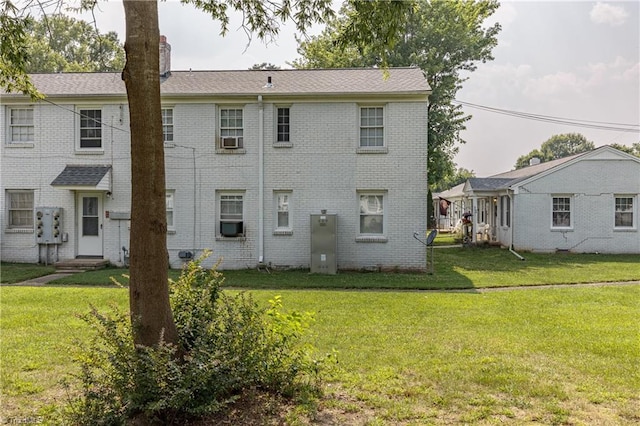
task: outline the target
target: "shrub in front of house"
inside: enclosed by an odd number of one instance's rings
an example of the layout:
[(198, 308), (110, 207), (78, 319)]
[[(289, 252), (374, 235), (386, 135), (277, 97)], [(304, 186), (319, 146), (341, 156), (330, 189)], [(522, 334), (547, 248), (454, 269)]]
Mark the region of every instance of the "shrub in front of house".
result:
[(262, 308), (246, 293), (229, 294), (222, 291), (223, 275), (214, 268), (208, 270), (200, 267), (204, 256), (186, 265), (179, 279), (170, 282), (171, 301), (180, 341), (180, 348), (160, 340), (156, 347), (136, 347), (133, 343), (133, 329), (127, 313), (114, 308), (108, 313), (101, 313), (94, 309), (82, 317), (94, 331), (93, 339), (79, 354), (81, 395), (72, 400), (65, 411), (66, 420), (74, 424), (124, 424), (132, 419), (141, 424), (181, 424), (192, 419), (218, 413), (235, 400), (247, 389), (257, 389), (286, 396), (319, 392), (321, 363), (312, 357), (313, 348), (301, 341), (313, 319), (311, 314), (298, 312), (284, 313), (280, 296), (271, 299), (269, 308)]

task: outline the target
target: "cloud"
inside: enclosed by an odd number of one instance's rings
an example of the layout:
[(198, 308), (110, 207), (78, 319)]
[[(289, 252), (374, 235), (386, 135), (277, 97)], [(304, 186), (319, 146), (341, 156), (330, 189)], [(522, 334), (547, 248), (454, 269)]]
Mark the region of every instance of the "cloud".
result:
[(627, 17), (629, 16), (625, 9), (621, 6), (616, 6), (605, 3), (599, 2), (595, 4), (590, 13), (591, 21), (597, 24), (608, 24), (612, 26), (619, 26), (625, 23)]

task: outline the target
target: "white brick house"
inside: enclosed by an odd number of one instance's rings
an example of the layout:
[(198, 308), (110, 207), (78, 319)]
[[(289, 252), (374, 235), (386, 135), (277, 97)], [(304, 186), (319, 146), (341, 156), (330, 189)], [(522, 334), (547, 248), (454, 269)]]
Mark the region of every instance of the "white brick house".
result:
[(485, 178), (472, 178), (459, 187), (439, 194), (440, 198), (454, 202), (449, 207), (447, 214), (456, 216), (466, 211), (472, 212), (473, 240), (486, 239), (517, 250), (548, 252), (560, 251), (614, 253), (640, 253), (639, 205), (640, 201), (640, 159), (609, 146), (604, 146), (588, 152), (544, 163), (537, 164)]
[[(413, 238), (413, 232), (424, 232), (427, 226), (427, 105), (430, 89), (420, 68), (390, 69), (388, 79), (377, 69), (247, 71), (184, 71), (167, 73), (161, 84), (165, 146), (168, 230), (167, 243), (172, 267), (181, 266), (180, 252), (190, 252), (197, 256), (205, 249), (213, 249), (212, 261), (223, 256), (222, 269), (253, 268), (261, 261), (274, 267), (310, 267), (310, 217), (323, 211), (337, 217), (336, 248), (338, 269), (389, 268), (424, 270), (426, 249)], [(81, 257), (101, 257), (121, 266), (125, 261), (123, 248), (129, 248), (130, 178), (131, 174), (129, 120), (125, 89), (119, 73), (33, 74), (34, 85), (48, 98), (35, 104), (22, 95), (3, 94), (0, 111), (1, 163), (1, 260), (17, 262), (50, 262)], [(42, 207), (62, 208), (56, 240), (45, 240), (38, 228)]]

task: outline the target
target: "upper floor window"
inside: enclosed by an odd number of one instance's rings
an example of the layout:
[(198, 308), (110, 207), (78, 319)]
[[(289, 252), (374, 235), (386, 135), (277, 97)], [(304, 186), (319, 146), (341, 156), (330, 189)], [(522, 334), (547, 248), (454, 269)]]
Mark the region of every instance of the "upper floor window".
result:
[(174, 138), (173, 115), (173, 109), (169, 108), (163, 108), (161, 111), (162, 117), (163, 135), (163, 139), (165, 143), (173, 142)]
[(384, 111), (383, 107), (360, 107), (360, 147), (364, 148), (369, 147), (384, 147)]
[(571, 213), (571, 197), (561, 196), (563, 197), (552, 197), (552, 227), (556, 228), (569, 228), (572, 226)]
[(170, 232), (175, 230), (174, 219), (174, 207), (175, 191), (171, 190), (166, 190), (166, 214), (167, 228)]
[(32, 107), (17, 107), (9, 109), (9, 137), (8, 139), (9, 143), (34, 143), (34, 111)]
[(79, 109), (80, 121), (80, 141), (79, 146), (81, 149), (88, 148), (102, 148), (102, 109)]
[(277, 110), (277, 142), (290, 142), (290, 108), (286, 107), (278, 107)]
[(8, 228), (33, 228), (34, 190), (7, 190), (8, 222)]
[(615, 215), (614, 224), (615, 228), (634, 228), (634, 197), (628, 196), (615, 196)]
[(243, 109), (239, 108), (222, 108), (220, 111), (220, 148), (225, 149), (235, 149), (243, 147)]

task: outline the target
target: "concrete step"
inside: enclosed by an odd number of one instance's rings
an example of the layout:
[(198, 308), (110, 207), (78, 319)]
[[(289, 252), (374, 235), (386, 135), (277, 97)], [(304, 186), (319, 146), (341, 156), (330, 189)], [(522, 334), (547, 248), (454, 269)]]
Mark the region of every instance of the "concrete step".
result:
[(83, 272), (89, 270), (95, 270), (102, 269), (108, 266), (111, 262), (107, 259), (83, 258), (73, 259), (63, 260), (55, 263), (54, 265), (57, 270), (71, 273), (72, 272)]

